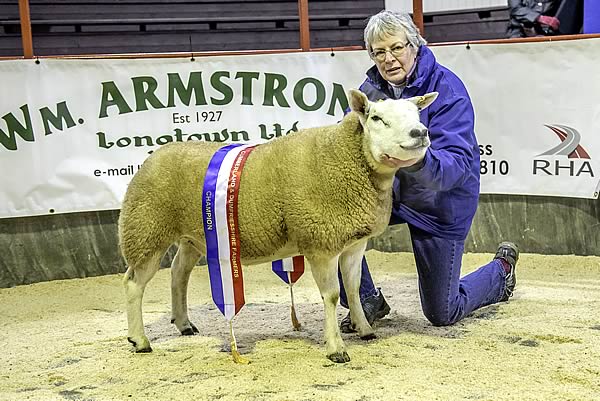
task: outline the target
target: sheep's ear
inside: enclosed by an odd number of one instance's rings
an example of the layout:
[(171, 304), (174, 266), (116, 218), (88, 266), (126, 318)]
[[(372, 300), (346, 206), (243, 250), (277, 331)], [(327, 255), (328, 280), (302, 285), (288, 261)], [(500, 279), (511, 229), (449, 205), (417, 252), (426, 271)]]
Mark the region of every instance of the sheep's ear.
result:
[(413, 103), (417, 106), (419, 110), (422, 110), (430, 105), (435, 101), (438, 96), (438, 92), (431, 92), (422, 96), (418, 96), (406, 99), (407, 100)]
[(351, 110), (358, 112), (363, 118), (368, 114), (370, 106), (369, 101), (365, 94), (355, 89), (349, 89), (348, 96)]

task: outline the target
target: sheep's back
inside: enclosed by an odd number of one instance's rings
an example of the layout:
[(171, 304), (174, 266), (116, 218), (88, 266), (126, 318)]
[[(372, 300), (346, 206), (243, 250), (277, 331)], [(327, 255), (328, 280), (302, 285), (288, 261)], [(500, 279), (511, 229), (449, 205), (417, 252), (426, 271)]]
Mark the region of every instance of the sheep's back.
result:
[[(332, 254), (338, 253), (352, 241), (381, 232), (387, 223), (391, 206), (391, 195), (374, 189), (362, 149), (363, 136), (358, 120), (351, 115), (338, 125), (303, 130), (261, 145), (250, 153), (240, 179), (239, 216), (241, 255), (243, 260), (268, 260), (273, 257), (282, 257), (281, 251), (307, 254), (328, 252)], [(126, 259), (148, 257), (157, 246), (165, 249), (172, 243), (184, 237), (197, 240), (203, 251), (205, 246), (202, 219), (202, 188), (207, 167), (213, 155), (223, 144), (199, 142), (185, 142), (165, 145), (148, 158), (132, 180), (123, 203), (119, 228), (123, 253)]]
[(151, 256), (155, 252), (161, 252), (183, 236), (196, 238), (199, 243), (203, 243), (202, 208), (202, 187), (208, 164), (214, 152), (222, 145), (191, 141), (165, 145), (148, 157), (129, 184), (122, 206), (119, 222), (119, 232), (121, 248), (124, 256), (128, 261), (143, 260)]
[(287, 245), (306, 255), (320, 253), (339, 254), (350, 242), (382, 232), (387, 224), (391, 207), (391, 192), (376, 190), (371, 179), (372, 172), (367, 164), (363, 151), (363, 132), (357, 117), (350, 114), (341, 124), (304, 130), (261, 146), (251, 153), (243, 173), (240, 191), (240, 221), (243, 256), (253, 257), (269, 250), (280, 249)]

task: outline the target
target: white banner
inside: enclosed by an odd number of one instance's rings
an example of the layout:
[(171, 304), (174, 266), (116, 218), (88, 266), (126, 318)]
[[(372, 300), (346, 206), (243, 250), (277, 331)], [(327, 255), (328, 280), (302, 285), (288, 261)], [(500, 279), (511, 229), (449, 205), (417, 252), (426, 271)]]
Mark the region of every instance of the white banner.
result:
[(367, 54), (342, 52), (332, 56), (328, 53), (301, 53), (277, 55), (229, 56), (198, 58), (115, 60), (40, 60), (40, 64), (21, 60), (0, 62), (1, 95), (0, 100), (0, 167), (1, 171), (0, 217), (5, 217), (119, 208), (129, 180), (148, 155), (160, 145), (174, 141), (197, 140), (219, 142), (260, 143), (301, 128), (331, 124), (340, 120), (347, 105), (346, 89), (359, 86), (369, 62)]
[[(95, 210), (118, 209), (129, 180), (149, 153), (167, 142), (193, 140), (225, 142), (260, 143), (301, 128), (331, 124), (341, 119), (347, 101), (345, 95), (348, 89), (360, 85), (371, 62), (364, 51), (335, 53), (297, 53), (277, 55), (227, 56), (196, 58), (117, 60), (60, 60), (56, 59), (0, 61), (0, 217), (11, 217)], [(464, 81), (473, 99), (476, 111), (476, 129), (482, 152), (482, 192), (593, 198), (598, 196), (600, 145), (600, 104), (595, 100), (600, 87), (595, 70), (600, 60), (600, 40), (521, 44), (432, 47), (438, 60), (456, 72)]]
[(481, 162), (481, 193), (559, 196), (582, 198), (597, 198), (600, 187), (600, 104), (597, 97), (600, 92), (600, 77), (597, 69), (600, 64), (600, 38), (564, 41), (510, 44), (491, 44), (443, 46), (433, 48), (438, 61), (452, 69), (463, 81), (468, 89), (474, 105), (476, 118), (476, 132), (480, 146)]

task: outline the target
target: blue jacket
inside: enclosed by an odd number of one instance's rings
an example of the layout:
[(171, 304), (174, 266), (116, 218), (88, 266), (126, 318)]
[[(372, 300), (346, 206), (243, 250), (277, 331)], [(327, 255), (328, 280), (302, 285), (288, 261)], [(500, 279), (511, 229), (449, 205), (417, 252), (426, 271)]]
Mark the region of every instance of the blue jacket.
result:
[[(421, 167), (416, 169), (400, 169), (396, 175), (393, 194), (394, 199), (391, 223), (406, 222), (437, 237), (459, 240), (465, 239), (469, 231), (478, 203), (480, 184), (480, 160), (479, 147), (474, 131), (474, 111), (470, 98), (464, 85), (454, 73), (436, 62), (435, 57), (429, 48), (421, 46), (418, 52), (415, 69), (409, 78), (407, 85), (402, 94), (402, 98), (412, 97), (435, 91), (439, 93), (438, 98), (427, 108), (421, 111), (420, 121), (429, 129), (431, 145), (427, 151)], [(372, 101), (394, 97), (389, 85), (381, 76), (374, 65), (367, 73), (367, 78), (359, 88)]]

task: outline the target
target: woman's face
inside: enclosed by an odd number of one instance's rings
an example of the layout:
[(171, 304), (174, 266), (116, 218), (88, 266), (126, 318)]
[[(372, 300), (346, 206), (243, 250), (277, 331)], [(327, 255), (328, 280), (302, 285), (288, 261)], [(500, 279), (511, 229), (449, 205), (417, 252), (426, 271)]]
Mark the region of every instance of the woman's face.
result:
[(400, 84), (404, 82), (408, 73), (412, 68), (415, 62), (417, 50), (409, 44), (405, 34), (399, 33), (394, 35), (384, 37), (380, 40), (374, 41), (371, 45), (372, 49), (371, 56), (377, 67), (379, 72), (384, 79), (389, 82), (396, 85)]

